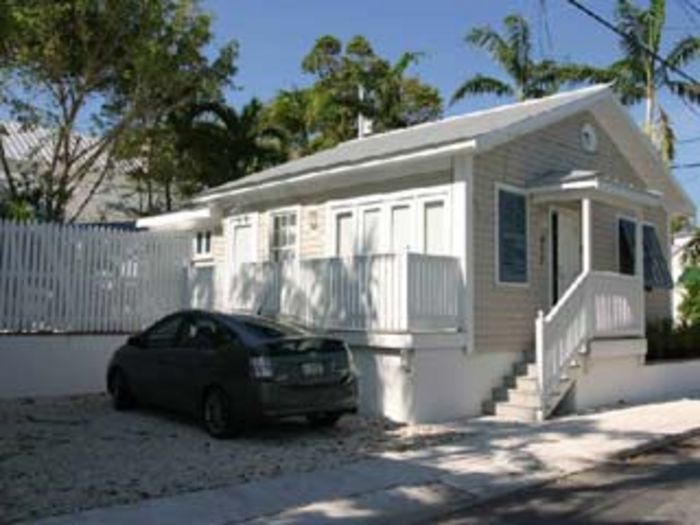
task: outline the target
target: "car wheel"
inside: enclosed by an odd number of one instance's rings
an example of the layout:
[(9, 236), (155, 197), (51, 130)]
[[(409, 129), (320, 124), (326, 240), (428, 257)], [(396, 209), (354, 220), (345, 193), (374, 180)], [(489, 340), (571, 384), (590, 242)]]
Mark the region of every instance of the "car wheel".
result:
[(211, 388), (205, 394), (203, 403), (202, 416), (204, 427), (208, 434), (215, 438), (220, 439), (230, 437), (235, 434), (235, 420), (230, 401), (224, 391), (219, 388)]
[(341, 413), (331, 412), (326, 413), (320, 413), (310, 414), (306, 416), (308, 421), (311, 426), (320, 428), (323, 427), (327, 428), (332, 427), (336, 424), (342, 415)]
[(121, 411), (130, 409), (134, 407), (136, 403), (129, 387), (128, 381), (124, 372), (120, 369), (116, 369), (109, 375), (108, 389), (112, 401), (112, 405), (115, 410)]

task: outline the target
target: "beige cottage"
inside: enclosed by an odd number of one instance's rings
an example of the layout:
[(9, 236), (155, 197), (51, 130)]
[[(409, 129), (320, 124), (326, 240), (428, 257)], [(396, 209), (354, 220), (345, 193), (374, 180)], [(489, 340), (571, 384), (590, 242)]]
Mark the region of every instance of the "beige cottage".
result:
[(588, 361), (610, 358), (624, 359), (631, 379), (644, 357), (646, 323), (672, 316), (669, 271), (670, 217), (695, 214), (692, 203), (664, 167), (650, 144), (606, 86), (597, 86), (351, 141), (207, 191), (195, 199), (191, 210), (140, 220), (141, 227), (187, 229), (193, 231), (193, 306), (229, 311), (244, 310), (281, 318), (342, 337), (352, 346), (360, 375), (362, 409), (404, 421), (431, 421), (492, 411), (505, 416), (533, 419), (546, 417), (566, 399), (576, 408), (578, 399), (592, 398), (579, 389), (594, 382), (582, 379)]

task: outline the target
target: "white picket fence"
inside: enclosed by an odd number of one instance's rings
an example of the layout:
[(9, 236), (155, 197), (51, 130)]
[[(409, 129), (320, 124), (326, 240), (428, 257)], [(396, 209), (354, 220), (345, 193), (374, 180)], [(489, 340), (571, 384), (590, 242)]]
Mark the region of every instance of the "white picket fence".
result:
[(191, 245), (188, 237), (181, 234), (121, 231), (112, 228), (0, 221), (0, 332), (10, 333), (59, 332), (84, 333), (120, 333), (138, 330), (166, 314), (189, 304), (186, 266)]

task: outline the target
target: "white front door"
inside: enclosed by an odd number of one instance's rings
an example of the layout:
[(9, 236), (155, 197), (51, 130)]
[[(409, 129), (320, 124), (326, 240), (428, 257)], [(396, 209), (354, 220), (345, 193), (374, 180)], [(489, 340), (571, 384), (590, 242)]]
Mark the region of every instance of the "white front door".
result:
[(555, 208), (551, 214), (552, 242), (552, 298), (554, 303), (562, 296), (581, 272), (581, 233), (580, 218), (578, 212), (563, 208)]
[(234, 268), (238, 268), (242, 264), (255, 261), (255, 248), (253, 240), (253, 230), (252, 225), (248, 224), (233, 225), (233, 262)]

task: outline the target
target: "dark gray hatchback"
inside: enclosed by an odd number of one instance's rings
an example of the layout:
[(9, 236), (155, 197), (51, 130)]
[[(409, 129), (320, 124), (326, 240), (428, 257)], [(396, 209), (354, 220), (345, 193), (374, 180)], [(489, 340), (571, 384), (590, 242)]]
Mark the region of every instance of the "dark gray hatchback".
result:
[(304, 416), (315, 426), (332, 426), (345, 413), (357, 411), (357, 383), (347, 346), (342, 341), (312, 334), (291, 326), (256, 316), (223, 314), (199, 311), (185, 311), (167, 316), (140, 334), (134, 336), (112, 356), (107, 373), (107, 387), (117, 410), (129, 409), (139, 403), (151, 404), (186, 412), (201, 418), (207, 431), (214, 437), (224, 437), (237, 433), (246, 423), (270, 417)]

